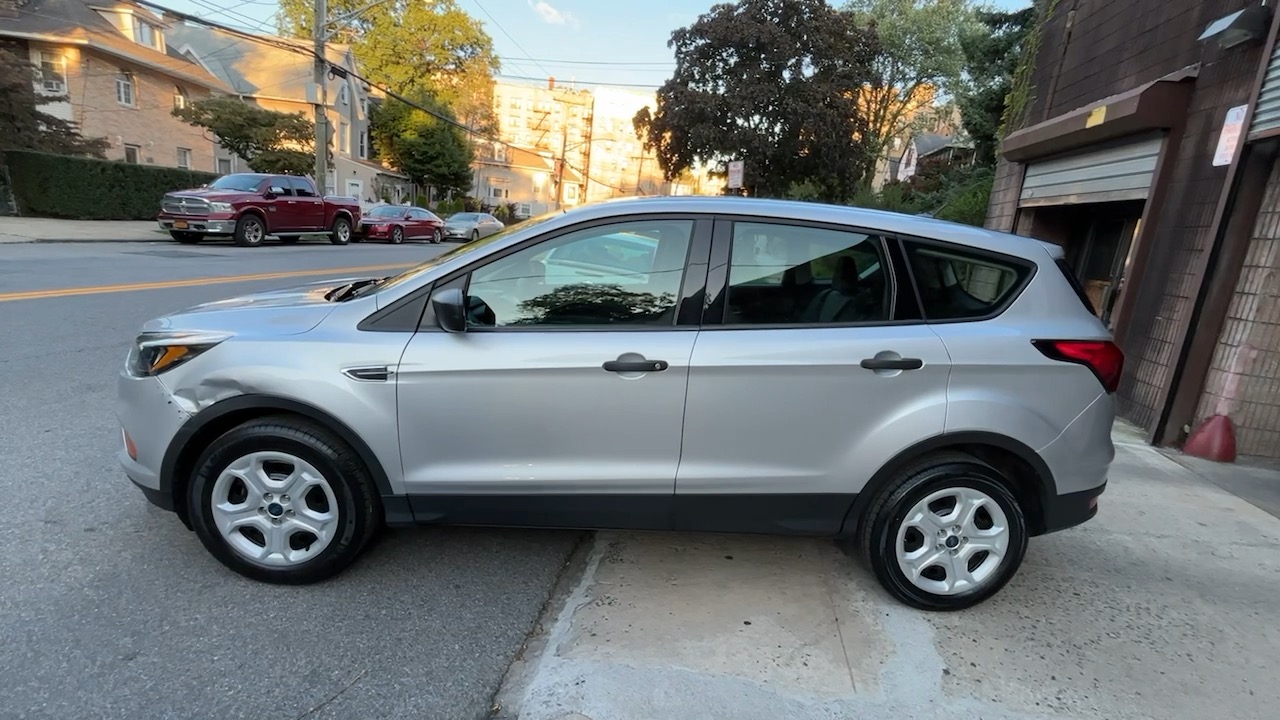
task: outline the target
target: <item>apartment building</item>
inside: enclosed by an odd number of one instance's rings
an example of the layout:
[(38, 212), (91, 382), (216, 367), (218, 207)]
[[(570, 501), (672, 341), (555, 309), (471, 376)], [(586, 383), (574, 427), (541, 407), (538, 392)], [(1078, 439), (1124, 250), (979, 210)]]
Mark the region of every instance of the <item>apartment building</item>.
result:
[[(296, 52), (202, 26), (178, 23), (169, 30), (169, 46), (181, 57), (205, 69), (244, 100), (274, 111), (303, 114), (310, 120), (313, 116), (319, 88), (314, 82), (310, 46), (280, 37), (271, 37), (273, 43), (295, 43), (302, 52)], [(368, 204), (384, 198), (394, 203), (406, 202), (412, 195), (412, 187), (407, 178), (373, 160), (369, 132), (370, 90), (352, 76), (358, 72), (354, 55), (348, 46), (329, 44), (327, 50), (330, 65), (348, 70), (345, 78), (333, 72), (326, 78), (324, 99), (332, 138), (331, 151), (333, 166), (325, 182), (327, 193), (353, 196)], [(218, 172), (246, 171), (248, 167), (244, 160), (219, 147), (216, 162)]]
[(41, 111), (78, 124), (84, 136), (108, 138), (107, 158), (131, 163), (216, 171), (215, 144), (202, 130), (171, 116), (172, 108), (213, 94), (230, 92), (228, 85), (205, 68), (174, 51), (169, 36), (173, 26), (144, 7), (130, 2), (87, 2), (83, 0), (0, 0), (0, 40), (26, 54), (37, 69), (36, 93), (61, 99), (41, 106)]
[(592, 163), (587, 185), (587, 200), (592, 201), (628, 195), (682, 194), (667, 185), (655, 155), (645, 148), (634, 127), (634, 117), (642, 109), (647, 107), (652, 111), (656, 110), (656, 98), (654, 94), (619, 88), (604, 87), (594, 90), (595, 104)]

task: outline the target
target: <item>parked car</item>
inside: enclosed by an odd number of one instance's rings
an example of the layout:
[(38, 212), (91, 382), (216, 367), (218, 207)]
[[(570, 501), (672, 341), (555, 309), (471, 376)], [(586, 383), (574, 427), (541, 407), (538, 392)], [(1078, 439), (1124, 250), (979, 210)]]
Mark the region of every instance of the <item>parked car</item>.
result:
[(384, 240), (393, 244), (399, 244), (407, 240), (416, 240), (425, 239), (432, 243), (440, 243), (443, 237), (443, 229), (444, 221), (427, 209), (414, 206), (380, 205), (365, 212), (357, 228), (355, 240), (359, 241), (368, 240)]
[(997, 592), (1018, 570), (1030, 537), (1081, 524), (1095, 515), (1114, 453), (1110, 432), (1123, 358), (1053, 244), (940, 221), (860, 209), (757, 199), (680, 197), (642, 199), (579, 207), (461, 246), (392, 277), (331, 280), (202, 305), (146, 323), (119, 377), (120, 463), (151, 503), (175, 512), (219, 561), (245, 576), (281, 584), (327, 579), (351, 563), (381, 526), (426, 523), (797, 534), (851, 538), (888, 592), (907, 604), (936, 610), (972, 606)]
[(205, 187), (168, 193), (163, 197), (158, 222), (177, 242), (194, 245), (209, 237), (230, 236), (240, 246), (259, 246), (267, 236), (276, 236), (286, 243), (295, 242), (304, 234), (328, 234), (331, 242), (340, 245), (349, 243), (362, 211), (356, 198), (329, 196), (321, 197), (310, 178), (252, 173), (237, 173), (220, 177)]
[(471, 212), (461, 212), (450, 216), (445, 222), (443, 232), (445, 238), (461, 240), (465, 242), (477, 240), (499, 232), (505, 228), (505, 224), (489, 213)]

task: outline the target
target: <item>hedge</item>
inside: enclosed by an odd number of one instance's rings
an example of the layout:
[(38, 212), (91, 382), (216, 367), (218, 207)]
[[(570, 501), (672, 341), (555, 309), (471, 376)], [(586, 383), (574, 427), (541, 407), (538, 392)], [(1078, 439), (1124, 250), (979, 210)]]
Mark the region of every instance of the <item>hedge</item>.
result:
[(9, 150), (4, 154), (20, 215), (92, 220), (153, 220), (158, 213), (161, 199), (166, 192), (200, 186), (217, 178), (217, 174), (27, 151)]

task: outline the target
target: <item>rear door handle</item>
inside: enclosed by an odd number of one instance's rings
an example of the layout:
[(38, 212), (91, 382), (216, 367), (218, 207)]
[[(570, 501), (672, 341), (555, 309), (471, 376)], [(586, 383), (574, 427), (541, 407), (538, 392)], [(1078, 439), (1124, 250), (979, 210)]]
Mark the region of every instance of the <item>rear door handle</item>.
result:
[(614, 360), (603, 363), (603, 370), (610, 372), (654, 372), (666, 370), (670, 366), (666, 361), (656, 360)]
[(862, 368), (872, 370), (916, 370), (922, 368), (924, 363), (921, 359), (915, 358), (868, 358), (862, 360), (860, 364)]

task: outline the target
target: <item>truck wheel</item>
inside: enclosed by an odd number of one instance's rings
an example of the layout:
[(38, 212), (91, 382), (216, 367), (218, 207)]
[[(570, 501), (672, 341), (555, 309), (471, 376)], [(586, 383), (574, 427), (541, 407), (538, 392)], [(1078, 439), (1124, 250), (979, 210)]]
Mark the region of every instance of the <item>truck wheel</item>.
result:
[(240, 217), (236, 224), (233, 236), (235, 244), (244, 247), (255, 247), (261, 245), (266, 233), (264, 224), (260, 217), (255, 214), (249, 213)]
[(339, 217), (334, 220), (330, 234), (330, 242), (336, 245), (346, 245), (351, 241), (351, 222), (344, 217)]
[(199, 233), (180, 231), (171, 231), (170, 234), (173, 239), (178, 242), (184, 244), (197, 244), (203, 239), (203, 235)]

